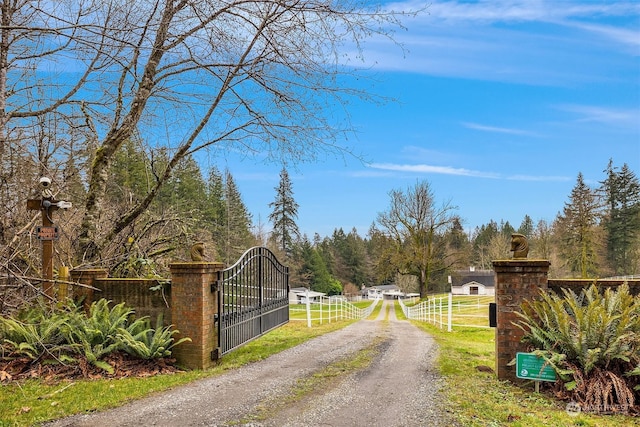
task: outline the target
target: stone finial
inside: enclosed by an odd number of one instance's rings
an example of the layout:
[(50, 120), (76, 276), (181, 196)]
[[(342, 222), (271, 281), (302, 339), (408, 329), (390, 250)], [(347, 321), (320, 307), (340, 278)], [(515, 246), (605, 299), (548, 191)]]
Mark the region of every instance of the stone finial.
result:
[(200, 262), (204, 260), (205, 259), (204, 250), (204, 243), (202, 242), (197, 242), (191, 247), (190, 256), (191, 256), (191, 260), (195, 262)]
[(511, 237), (511, 247), (510, 251), (513, 251), (513, 259), (526, 259), (528, 255), (529, 249), (528, 241), (524, 235), (515, 233)]

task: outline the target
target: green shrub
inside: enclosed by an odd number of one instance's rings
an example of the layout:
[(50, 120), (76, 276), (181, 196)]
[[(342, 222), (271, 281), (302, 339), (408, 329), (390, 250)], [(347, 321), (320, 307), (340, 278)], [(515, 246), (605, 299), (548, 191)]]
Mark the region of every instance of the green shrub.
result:
[(110, 354), (122, 349), (123, 345), (119, 337), (120, 331), (126, 328), (128, 323), (134, 312), (133, 310), (126, 307), (124, 303), (118, 304), (110, 308), (107, 300), (101, 299), (91, 304), (88, 315), (75, 311), (72, 314), (70, 322), (72, 326), (68, 331), (67, 338), (74, 345), (89, 363), (113, 374), (113, 367), (101, 359)]
[(579, 295), (569, 290), (563, 290), (563, 296), (542, 292), (540, 300), (524, 302), (521, 307), (523, 313), (517, 313), (521, 320), (517, 324), (525, 333), (523, 340), (528, 343), (555, 369), (571, 398), (588, 406), (608, 413), (616, 408), (631, 408), (640, 398), (637, 391), (640, 377), (640, 297), (630, 296), (627, 284), (614, 291), (608, 288), (602, 293), (593, 285)]
[(183, 338), (175, 342), (173, 336), (179, 332), (171, 327), (173, 326), (164, 327), (161, 314), (157, 319), (155, 328), (150, 327), (150, 319), (146, 317), (139, 319), (127, 328), (119, 331), (119, 338), (123, 345), (123, 350), (132, 356), (144, 359), (151, 359), (167, 357), (171, 355), (171, 349), (182, 342), (190, 341), (190, 338)]
[(58, 359), (65, 353), (72, 351), (73, 347), (65, 338), (64, 331), (69, 329), (68, 318), (65, 314), (55, 311), (48, 311), (41, 308), (34, 308), (17, 313), (13, 318), (7, 318), (0, 316), (0, 356), (5, 357), (26, 357), (33, 360), (41, 359), (45, 360)]
[(154, 359), (170, 356), (172, 347), (188, 340), (186, 337), (174, 343), (174, 336), (178, 331), (169, 327), (163, 327), (160, 317), (156, 328), (151, 327), (148, 317), (137, 319), (133, 318), (134, 311), (122, 303), (110, 307), (108, 300), (102, 299), (91, 304), (88, 315), (77, 307), (72, 305), (64, 309), (51, 309), (35, 308), (21, 313), (13, 318), (0, 317), (0, 356), (6, 358), (27, 357), (34, 361), (46, 361), (51, 363), (72, 361), (79, 356), (83, 356), (87, 362), (110, 373), (114, 371), (113, 367), (103, 359), (108, 355), (118, 351), (124, 351), (133, 356), (144, 359)]

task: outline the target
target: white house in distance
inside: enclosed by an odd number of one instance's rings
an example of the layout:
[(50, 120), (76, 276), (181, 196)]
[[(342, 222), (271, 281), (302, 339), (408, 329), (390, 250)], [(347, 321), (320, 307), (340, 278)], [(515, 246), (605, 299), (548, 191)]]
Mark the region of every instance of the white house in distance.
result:
[(419, 294), (413, 293), (404, 294), (397, 285), (378, 285), (365, 288), (366, 294), (367, 299), (371, 300), (380, 299), (390, 299), (407, 298), (415, 296), (419, 296)]
[(449, 278), (449, 282), (451, 285), (451, 293), (455, 295), (486, 295), (491, 296), (495, 295), (495, 276), (493, 270), (476, 270), (475, 267), (471, 267), (467, 270), (456, 270)]

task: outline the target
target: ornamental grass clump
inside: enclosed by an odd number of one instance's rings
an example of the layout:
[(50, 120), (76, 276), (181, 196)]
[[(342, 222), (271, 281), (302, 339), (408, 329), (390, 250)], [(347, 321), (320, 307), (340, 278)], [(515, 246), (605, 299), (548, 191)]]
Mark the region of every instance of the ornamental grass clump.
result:
[(578, 294), (570, 290), (563, 289), (563, 295), (542, 292), (539, 300), (524, 302), (521, 307), (520, 319), (517, 324), (525, 333), (523, 341), (529, 343), (536, 354), (544, 358), (556, 371), (561, 387), (557, 390), (560, 396), (581, 403), (583, 410), (603, 413), (637, 411), (640, 400), (640, 296), (631, 296), (625, 283), (616, 290), (606, 289), (603, 293), (594, 285)]

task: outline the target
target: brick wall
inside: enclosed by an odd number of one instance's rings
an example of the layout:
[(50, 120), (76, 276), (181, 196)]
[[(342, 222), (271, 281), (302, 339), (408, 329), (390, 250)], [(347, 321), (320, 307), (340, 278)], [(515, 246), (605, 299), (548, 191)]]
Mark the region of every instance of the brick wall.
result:
[[(107, 270), (100, 269), (71, 270), (71, 281), (91, 286), (99, 290), (74, 285), (74, 298), (83, 298), (85, 307), (89, 306), (91, 302), (104, 297), (116, 304), (124, 302), (135, 311), (137, 316), (151, 316), (153, 326), (158, 314), (163, 313), (165, 326), (171, 324), (180, 332), (173, 337), (177, 340), (188, 336), (192, 342), (185, 342), (173, 348), (173, 355), (180, 365), (193, 369), (205, 369), (213, 364), (211, 354), (217, 347), (217, 333), (214, 316), (217, 312), (217, 293), (210, 291), (217, 277), (217, 272), (223, 268), (223, 263), (197, 262), (181, 262), (170, 265), (172, 278), (170, 282), (154, 280), (107, 278)], [(163, 288), (151, 290), (159, 286)]]
[(106, 269), (79, 269), (71, 271), (70, 276), (71, 281), (96, 288), (95, 290), (87, 287), (77, 286), (73, 287), (72, 297), (77, 300), (82, 300), (86, 310), (93, 301), (104, 298), (115, 304), (124, 303), (135, 311), (136, 317), (150, 316), (153, 327), (159, 314), (163, 316), (164, 325), (170, 325), (172, 321), (170, 304), (171, 286), (170, 281), (161, 281), (154, 279), (140, 279), (108, 278)]
[(525, 299), (532, 300), (539, 297), (541, 290), (547, 290), (548, 271), (550, 263), (546, 260), (537, 260), (516, 259), (492, 261), (496, 277), (496, 288), (495, 292), (497, 308), (497, 323), (495, 344), (496, 352), (496, 372), (499, 379), (505, 379), (518, 382), (515, 371), (515, 366), (509, 364), (516, 358), (516, 353), (526, 351), (525, 345), (521, 342), (524, 332), (512, 323), (518, 321), (516, 314), (520, 309), (520, 305)]
[(151, 320), (151, 325), (155, 328), (157, 316), (162, 315), (164, 326), (172, 324), (172, 319), (170, 303), (171, 293), (171, 283), (168, 281), (161, 281), (154, 279), (129, 279), (107, 278), (99, 278), (94, 281), (94, 287), (101, 289), (101, 292), (96, 292), (93, 297), (104, 298), (111, 301), (115, 304), (124, 303), (135, 310), (136, 317), (149, 316)]
[(561, 295), (562, 295), (562, 288), (570, 289), (579, 294), (582, 289), (590, 287), (594, 283), (600, 288), (611, 288), (616, 289), (624, 283), (628, 284), (631, 295), (640, 295), (640, 280), (636, 279), (623, 280), (621, 279), (548, 279), (548, 285), (549, 289)]
[[(70, 271), (70, 281), (86, 285), (89, 287), (74, 286), (71, 295), (75, 300), (82, 300), (84, 306), (87, 311), (94, 299), (100, 299), (99, 291), (91, 289), (96, 287), (95, 284), (96, 280), (107, 278), (108, 274), (107, 270), (103, 269), (79, 269)], [(97, 293), (98, 295), (93, 296)]]

